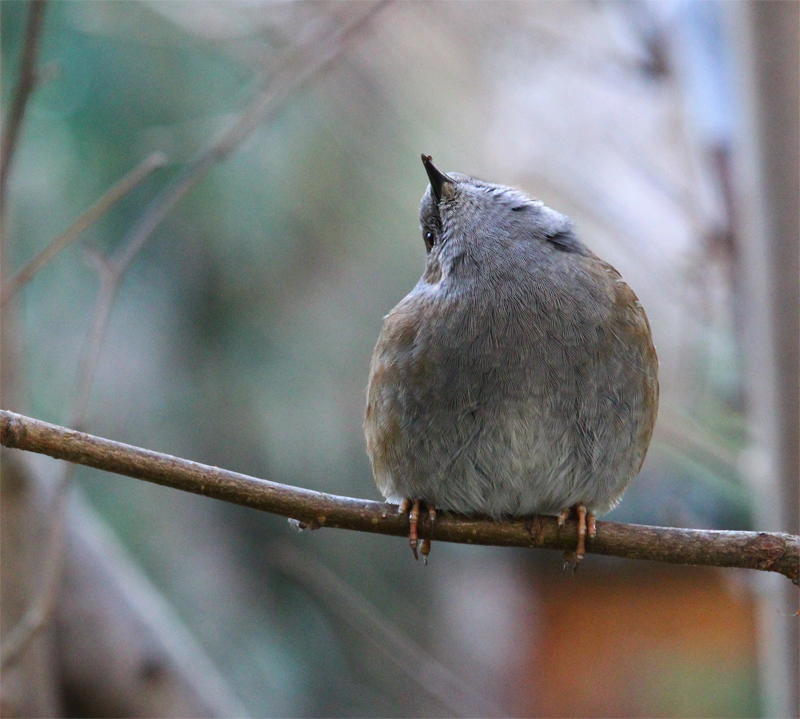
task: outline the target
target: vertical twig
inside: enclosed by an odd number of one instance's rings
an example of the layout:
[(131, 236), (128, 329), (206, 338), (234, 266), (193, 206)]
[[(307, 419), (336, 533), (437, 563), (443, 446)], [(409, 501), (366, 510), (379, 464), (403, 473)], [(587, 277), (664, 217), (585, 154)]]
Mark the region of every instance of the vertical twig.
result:
[[(36, 62), (43, 23), (46, 0), (32, 0), (30, 8), (18, 73), (17, 83), (10, 105), (10, 109), (3, 125), (2, 138), (0, 145), (0, 282), (5, 276), (5, 263), (7, 240), (4, 230), (6, 189), (9, 174), (27, 104), (36, 84)], [(13, 313), (5, 312), (0, 315), (0, 387), (0, 392), (7, 399), (12, 393), (17, 366), (14, 350), (15, 323)]]
[[(3, 136), (0, 145), (0, 280), (5, 276), (6, 238), (4, 231), (7, 181), (20, 134), (21, 127), (28, 101), (36, 85), (36, 64), (46, 4), (46, 0), (33, 0), (30, 4), (26, 32), (20, 59), (17, 82), (10, 104), (10, 108), (3, 124)], [(4, 311), (0, 316), (0, 391), (7, 402), (13, 388), (17, 365), (15, 352), (16, 344), (14, 314)], [(14, 641), (15, 628), (4, 637), (3, 653), (9, 640)], [(19, 626), (25, 625), (30, 610), (23, 616)], [(28, 634), (27, 629), (21, 628), (17, 636)], [(36, 594), (32, 602), (36, 605)], [(2, 594), (7, 595), (4, 587)], [(7, 496), (4, 501), (9, 501)]]
[(16, 148), (27, 103), (36, 85), (36, 61), (43, 23), (46, 0), (31, 0), (25, 39), (22, 54), (18, 80), (5, 125), (4, 135), (0, 152), (0, 208), (4, 207), (8, 175)]

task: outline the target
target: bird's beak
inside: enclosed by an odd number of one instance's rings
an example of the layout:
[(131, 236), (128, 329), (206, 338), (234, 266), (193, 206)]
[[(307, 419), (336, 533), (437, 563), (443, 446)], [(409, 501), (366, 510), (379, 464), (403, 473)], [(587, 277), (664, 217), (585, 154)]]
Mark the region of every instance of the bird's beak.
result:
[(454, 180), (442, 172), (433, 164), (431, 156), (422, 154), (422, 161), (430, 181), (432, 190), (437, 203), (441, 200), (443, 187), (448, 183), (452, 185)]

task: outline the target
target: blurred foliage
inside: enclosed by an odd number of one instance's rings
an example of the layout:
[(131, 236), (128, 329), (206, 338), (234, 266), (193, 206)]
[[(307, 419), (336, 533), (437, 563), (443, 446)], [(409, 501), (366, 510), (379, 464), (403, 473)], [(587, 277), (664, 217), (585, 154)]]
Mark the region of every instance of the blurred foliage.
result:
[[(295, 95), (233, 156), (213, 170), (164, 222), (126, 277), (114, 310), (86, 425), (93, 433), (285, 483), (341, 494), (378, 499), (360, 435), (368, 360), (384, 314), (415, 284), (425, 261), (416, 208), (426, 184), (418, 154), (430, 152), (443, 167), (521, 185), (576, 218), (588, 244), (619, 267), (649, 310), (661, 359), (665, 406), (693, 416), (711, 444), (734, 454), (742, 445), (735, 343), (724, 274), (714, 265), (716, 303), (703, 300), (710, 263), (702, 244), (720, 215), (707, 168), (686, 179), (684, 169), (701, 155), (702, 143), (680, 122), (681, 76), (659, 65), (653, 38), (671, 26), (636, 5), (593, 3), (519, 3), (451, 5), (431, 2), (393, 5), (383, 11), (331, 68)], [(111, 252), (162, 185), (245, 106), (261, 78), (273, 74), (284, 52), (357, 9), (353, 3), (137, 2), (51, 2), (41, 48), (42, 85), (32, 99), (12, 177), (7, 222), (13, 268), (25, 262), (117, 179), (153, 150), (164, 150), (171, 161), (35, 278), (22, 294), (20, 339), (24, 356), (24, 406), (13, 408), (59, 424), (68, 418), (79, 357), (99, 285), (87, 253)], [(485, 573), (560, 564), (556, 557), (436, 544), (428, 570), (418, 572), (403, 541), (334, 531), (292, 535), (282, 519), (87, 470), (80, 473), (81, 484), (196, 634), (256, 716), (438, 715), (452, 711), (400, 673), (370, 641), (355, 640), (311, 591), (271, 566), (270, 548), (285, 541), (321, 559), (415, 641), (503, 702), (514, 661), (514, 631), (495, 632), (478, 648), (462, 649), (475, 626), (500, 620), (530, 588), (489, 601), (490, 589), (462, 601), (468, 622), (452, 626), (454, 587), (470, 587)], [(659, 434), (643, 471), (612, 520), (747, 529), (751, 503), (732, 463), (670, 439)], [(2, 0), (3, 106), (12, 90), (26, 14), (25, 2)], [(727, 677), (743, 716), (752, 713), (753, 687)], [(695, 690), (663, 671), (665, 705)], [(588, 559), (586, 573), (612, 571), (619, 565)], [(498, 654), (491, 667), (480, 662), (494, 640)], [(685, 713), (704, 713), (701, 699)]]

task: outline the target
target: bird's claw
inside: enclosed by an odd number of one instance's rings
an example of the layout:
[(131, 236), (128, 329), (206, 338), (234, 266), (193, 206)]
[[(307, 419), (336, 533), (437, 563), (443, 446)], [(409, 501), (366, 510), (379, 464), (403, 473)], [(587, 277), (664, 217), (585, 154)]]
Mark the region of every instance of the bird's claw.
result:
[[(426, 566), (431, 549), (431, 543), (430, 539), (420, 539), (418, 536), (418, 527), (420, 516), (420, 500), (412, 500), (406, 497), (401, 503), (398, 510), (398, 514), (408, 514), (409, 522), (409, 544), (416, 560), (421, 555)], [(436, 519), (436, 512), (435, 505), (431, 503), (427, 503), (429, 522), (430, 520), (431, 530)]]
[(578, 531), (577, 546), (574, 552), (570, 551), (564, 552), (564, 562), (565, 570), (572, 566), (574, 572), (585, 556), (587, 537), (592, 538), (596, 536), (596, 520), (594, 514), (588, 510), (584, 504), (579, 504), (571, 508), (566, 508), (559, 514), (557, 519), (559, 528), (564, 526), (574, 508), (577, 515)]

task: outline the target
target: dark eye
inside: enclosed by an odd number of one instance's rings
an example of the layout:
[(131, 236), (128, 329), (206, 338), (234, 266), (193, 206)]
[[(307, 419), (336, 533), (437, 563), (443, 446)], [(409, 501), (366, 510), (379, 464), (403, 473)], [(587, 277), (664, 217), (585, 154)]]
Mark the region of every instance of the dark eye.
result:
[(433, 246), (434, 242), (434, 234), (429, 230), (424, 232), (423, 237), (427, 251), (430, 252)]

